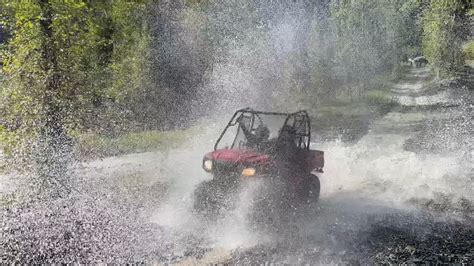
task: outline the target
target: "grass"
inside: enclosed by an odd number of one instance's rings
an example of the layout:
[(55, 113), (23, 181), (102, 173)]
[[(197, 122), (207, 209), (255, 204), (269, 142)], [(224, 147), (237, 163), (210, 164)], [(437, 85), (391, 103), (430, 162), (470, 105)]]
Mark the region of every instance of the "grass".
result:
[(182, 130), (164, 131), (153, 130), (149, 131), (127, 133), (116, 137), (112, 137), (95, 134), (85, 134), (78, 136), (75, 151), (79, 158), (83, 159), (118, 155), (123, 154), (154, 151), (163, 151), (178, 147), (199, 131), (199, 127), (190, 127), (192, 128)]
[(367, 104), (372, 105), (384, 105), (391, 104), (392, 102), (392, 97), (390, 93), (386, 90), (371, 90), (366, 92), (364, 96), (364, 100)]
[(463, 45), (463, 50), (465, 54), (466, 65), (468, 65), (472, 67), (474, 66), (474, 40), (470, 40)]

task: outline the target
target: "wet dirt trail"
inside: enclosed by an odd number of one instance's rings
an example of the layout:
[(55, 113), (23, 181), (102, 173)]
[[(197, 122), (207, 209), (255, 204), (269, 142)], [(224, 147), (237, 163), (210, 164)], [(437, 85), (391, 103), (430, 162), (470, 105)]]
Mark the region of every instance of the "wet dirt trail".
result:
[[(310, 264), (430, 262), (459, 262), (472, 263), (474, 259), (474, 237), (473, 144), (472, 93), (468, 91), (460, 96), (451, 83), (434, 82), (426, 68), (418, 68), (410, 71), (392, 90), (395, 104), (388, 113), (371, 122), (366, 134), (357, 141), (348, 143), (338, 140), (320, 140), (311, 147), (325, 151), (325, 173), (319, 175), (321, 182), (321, 196), (317, 206), (296, 213), (291, 223), (271, 231), (258, 230), (249, 223), (247, 216), (252, 207), (252, 197), (258, 194), (259, 182), (250, 182), (235, 199), (238, 203), (236, 207), (217, 220), (206, 220), (192, 213), (193, 191), (198, 184), (210, 177), (201, 169), (202, 157), (212, 145), (223, 123), (211, 125), (177, 149), (112, 157), (84, 163), (76, 168), (75, 191), (70, 198), (31, 204), (25, 207), (5, 209), (2, 216), (3, 237), (0, 241), (0, 256), (7, 261), (40, 262), (155, 262), (181, 265), (227, 263), (261, 264), (265, 263)], [(5, 176), (8, 182), (15, 180)]]
[[(389, 113), (371, 123), (367, 134), (354, 144), (348, 144), (336, 141), (313, 143), (314, 148), (324, 150), (326, 158), (325, 173), (321, 175), (321, 196), (318, 206), (297, 216), (293, 223), (274, 232), (261, 232), (253, 230), (246, 220), (246, 215), (251, 207), (250, 199), (255, 188), (251, 186), (239, 196), (239, 206), (224, 218), (214, 222), (203, 221), (191, 214), (192, 190), (199, 181), (207, 178), (191, 170), (177, 174), (168, 198), (154, 213), (152, 221), (169, 229), (180, 252), (175, 262), (184, 264), (193, 263), (284, 263), (293, 264), (320, 263), (429, 262), (473, 262), (474, 242), (472, 167), (472, 139), (457, 148), (434, 152), (412, 147), (410, 143), (418, 143), (418, 138), (427, 134), (433, 121), (453, 121), (469, 119), (469, 113), (458, 99), (451, 96), (448, 88), (442, 86), (436, 90), (429, 86), (431, 79), (428, 68), (412, 69), (403, 82), (393, 85), (394, 100), (398, 103)], [(440, 141), (432, 138), (432, 142), (459, 142), (459, 138), (469, 138), (472, 124), (450, 125), (468, 134), (445, 136)], [(195, 150), (172, 160), (191, 160), (189, 154), (197, 155), (195, 169), (199, 169), (200, 153)], [(468, 106), (472, 106), (472, 100), (467, 98)], [(460, 106), (457, 108), (444, 108), (447, 106)]]
[[(291, 264), (320, 263), (341, 263), (356, 262), (361, 263), (386, 262), (472, 262), (474, 249), (474, 231), (472, 203), (474, 199), (472, 180), (472, 142), (454, 151), (428, 152), (410, 150), (410, 140), (416, 142), (417, 135), (427, 133), (422, 131), (425, 125), (435, 121), (469, 116), (463, 108), (445, 110), (443, 105), (460, 105), (457, 99), (450, 98), (448, 89), (427, 92), (430, 79), (428, 69), (412, 69), (407, 76), (407, 81), (393, 85), (393, 95), (399, 105), (387, 114), (370, 125), (368, 133), (354, 144), (348, 145), (337, 141), (331, 142), (314, 143), (314, 148), (325, 150), (326, 162), (325, 173), (320, 176), (322, 189), (320, 201), (316, 209), (299, 217), (292, 228), (263, 236), (265, 240), (253, 242), (251, 247), (240, 246), (233, 250), (228, 250), (219, 262), (244, 263), (287, 263)], [(455, 137), (468, 138), (473, 124), (467, 124), (467, 135), (446, 137), (441, 140), (456, 142)]]

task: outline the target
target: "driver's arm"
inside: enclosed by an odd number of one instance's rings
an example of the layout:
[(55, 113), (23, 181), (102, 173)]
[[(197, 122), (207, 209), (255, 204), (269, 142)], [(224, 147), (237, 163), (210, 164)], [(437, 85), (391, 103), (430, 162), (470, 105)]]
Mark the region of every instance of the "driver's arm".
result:
[(249, 141), (253, 136), (253, 135), (250, 131), (245, 125), (240, 118), (238, 121), (240, 126), (242, 129), (244, 133), (244, 134)]
[(249, 129), (248, 129), (243, 122), (242, 124), (240, 120), (239, 122), (239, 126), (240, 125), (244, 134), (247, 139), (247, 146), (250, 147), (254, 147), (257, 143), (257, 139), (255, 135), (251, 133)]

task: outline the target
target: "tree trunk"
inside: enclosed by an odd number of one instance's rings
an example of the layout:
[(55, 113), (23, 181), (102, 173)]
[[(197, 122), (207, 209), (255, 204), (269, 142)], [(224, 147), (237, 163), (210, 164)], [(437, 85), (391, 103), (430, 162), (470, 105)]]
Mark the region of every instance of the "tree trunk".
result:
[(65, 182), (67, 179), (67, 165), (70, 157), (69, 140), (64, 128), (63, 121), (63, 112), (59, 98), (61, 82), (60, 70), (58, 66), (58, 60), (57, 56), (52, 25), (53, 11), (48, 0), (39, 0), (42, 16), (40, 21), (41, 31), (44, 37), (42, 48), (42, 69), (46, 74), (46, 85), (42, 99), (43, 113), (41, 124), (43, 126), (41, 130), (38, 142), (38, 153), (36, 157), (40, 192), (49, 194), (55, 196), (60, 196), (69, 191), (66, 187)]

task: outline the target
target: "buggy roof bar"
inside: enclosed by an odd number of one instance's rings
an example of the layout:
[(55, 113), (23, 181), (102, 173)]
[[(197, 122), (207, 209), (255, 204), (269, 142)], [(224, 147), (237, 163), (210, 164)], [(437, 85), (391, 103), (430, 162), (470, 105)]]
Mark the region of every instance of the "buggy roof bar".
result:
[[(223, 131), (222, 132), (218, 138), (214, 146), (214, 150), (217, 150), (217, 147), (219, 143), (223, 137), (228, 128), (232, 125), (235, 118), (239, 113), (251, 113), (256, 114), (271, 115), (286, 116), (286, 118), (283, 124), (287, 124), (288, 119), (292, 116), (297, 115), (302, 115), (308, 118), (307, 122), (308, 124), (309, 129), (310, 127), (310, 122), (307, 111), (305, 110), (298, 111), (293, 113), (275, 112), (257, 111), (249, 107), (246, 108), (240, 109), (235, 112)], [(307, 149), (309, 149), (310, 137), (311, 139), (310, 133), (308, 133), (307, 145)]]
[(259, 111), (257, 111), (249, 107), (235, 111), (237, 112), (234, 113), (243, 112), (247, 112), (259, 114), (270, 115), (278, 115), (285, 116), (301, 114), (307, 114), (307, 111), (305, 110), (298, 111), (293, 113), (275, 112)]

